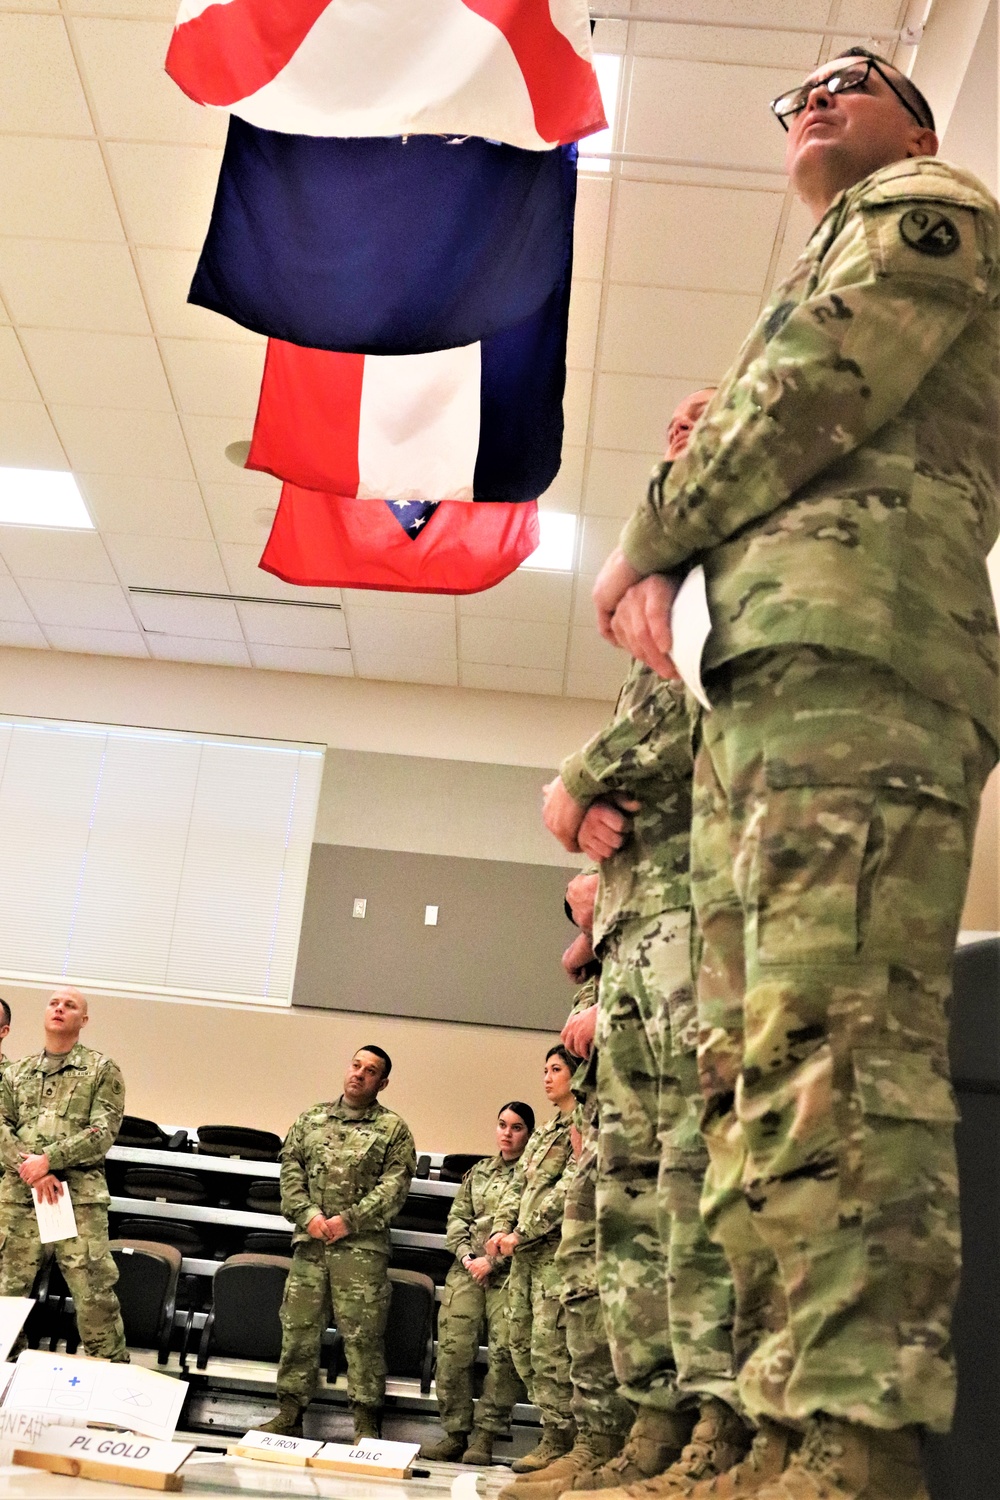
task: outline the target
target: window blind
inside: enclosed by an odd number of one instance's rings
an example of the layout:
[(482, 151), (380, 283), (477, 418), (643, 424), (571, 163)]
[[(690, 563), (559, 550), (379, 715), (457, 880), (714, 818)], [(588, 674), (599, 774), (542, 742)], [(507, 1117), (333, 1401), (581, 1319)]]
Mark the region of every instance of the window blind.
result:
[(0, 718), (0, 972), (9, 979), (90, 983), (181, 995), (290, 1004), (323, 764), (322, 747), (107, 725)]

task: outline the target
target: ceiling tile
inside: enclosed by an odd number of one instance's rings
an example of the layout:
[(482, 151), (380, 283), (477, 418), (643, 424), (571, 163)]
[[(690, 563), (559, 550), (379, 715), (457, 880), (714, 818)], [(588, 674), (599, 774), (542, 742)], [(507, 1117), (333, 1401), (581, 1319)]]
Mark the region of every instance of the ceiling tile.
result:
[(199, 249), (203, 242), (210, 218), (222, 152), (208, 147), (111, 143), (108, 152), (129, 236), (136, 244)]
[(215, 536), (221, 541), (252, 545), (259, 556), (269, 535), (281, 489), (280, 481), (272, 480), (272, 492), (258, 484), (204, 484), (203, 489), (205, 503)]
[(0, 466), (64, 469), (68, 468), (66, 455), (47, 411), (43, 405), (36, 401), (20, 403), (0, 402)]
[(538, 667), (561, 673), (565, 662), (567, 638), (567, 625), (558, 623), (496, 619), (482, 616), (463, 617), (460, 633), (460, 653), (462, 661), (501, 666)]
[(95, 583), (31, 578), (21, 580), (21, 587), (37, 620), (43, 625), (61, 625), (130, 632), (135, 630), (135, 620), (122, 589), (116, 584)]
[(114, 584), (118, 581), (101, 539), (95, 532), (61, 530), (14, 526), (0, 526), (0, 550), (12, 574), (16, 577)]
[(254, 417), (252, 411), (247, 417), (186, 415), (182, 414), (182, 422), (198, 477), (204, 483), (231, 483), (240, 475), (240, 483), (271, 490), (274, 482), (272, 476), (240, 468), (226, 459), (225, 450), (231, 442), (250, 439)]
[(119, 410), (173, 411), (173, 404), (154, 337), (88, 331), (34, 328), (21, 330), (24, 346), (46, 401), (53, 404), (111, 408)]
[(567, 348), (567, 364), (569, 368), (593, 369), (596, 351), (601, 300), (601, 283), (596, 281), (573, 279), (570, 307)]
[(237, 608), (246, 640), (251, 644), (349, 650), (347, 625), (342, 611), (318, 607), (296, 606), (276, 602), (272, 604), (239, 604)]
[(164, 338), (159, 342), (179, 412), (228, 417), (240, 420), (249, 432), (252, 428), (259, 398), (265, 351), (264, 341), (252, 345), (218, 340)]
[(165, 547), (161, 536), (121, 535), (108, 534), (106, 542), (121, 579), (128, 586), (186, 589), (214, 592), (228, 592), (228, 584), (215, 541), (173, 538), (169, 547)]
[(137, 16), (143, 19), (158, 19), (174, 21), (177, 13), (177, 6), (170, 0), (65, 0), (65, 10), (71, 14), (84, 15), (94, 14), (119, 16)]
[[(777, 29), (781, 23), (800, 27), (811, 23), (820, 27), (826, 24), (828, 0), (810, 6), (797, 0), (757, 0), (756, 4), (742, 4), (738, 10), (726, 4), (698, 5), (696, 14), (700, 20), (731, 20), (735, 18), (758, 23), (760, 31), (713, 29), (706, 25), (637, 24), (635, 28), (635, 49), (638, 54), (734, 63), (740, 66), (749, 64), (786, 66), (804, 72), (815, 65), (820, 38)], [(692, 14), (690, 5), (681, 6), (681, 14)]]
[[(257, 343), (262, 341), (260, 336), (209, 310), (187, 303), (187, 297), (197, 263), (199, 249), (176, 249), (138, 246), (135, 252), (155, 331), (164, 336), (218, 339)], [(199, 243), (207, 228), (207, 219)]]
[(611, 551), (617, 546), (621, 529), (621, 521), (616, 518), (586, 516), (583, 522), (583, 532), (580, 549), (580, 572), (587, 574), (597, 574)]
[(789, 273), (801, 254), (815, 226), (810, 212), (797, 198), (793, 198), (775, 269), (775, 283), (780, 283)]
[(583, 445), (587, 439), (592, 381), (593, 377), (590, 371), (576, 370), (568, 370), (563, 404), (564, 418), (564, 441), (570, 445)]
[(759, 296), (766, 276), (783, 203), (782, 194), (624, 180), (619, 184), (610, 268), (611, 281), (665, 287), (733, 291)]
[(669, 379), (637, 375), (601, 374), (598, 380), (593, 443), (607, 449), (622, 449), (643, 453), (650, 467), (662, 453), (666, 428), (671, 414), (680, 401), (691, 394), (697, 383), (689, 379)]
[(89, 135), (93, 129), (91, 120), (63, 20), (58, 16), (0, 13), (0, 131), (52, 135)]
[(572, 594), (572, 575), (531, 570), (519, 570), (490, 589), (462, 597), (459, 601), (459, 613), (463, 623), (474, 617), (488, 617), (509, 620), (542, 621), (563, 624), (569, 619)]
[(23, 624), (33, 622), (32, 612), (18, 586), (11, 577), (0, 577), (0, 620), (8, 623), (15, 622)]
[(652, 464), (646, 454), (618, 452), (594, 447), (591, 452), (583, 508), (587, 516), (605, 516), (626, 519), (645, 496)]
[(172, 31), (170, 21), (94, 19), (76, 20), (73, 28), (81, 59), (83, 72), (104, 136), (120, 140), (163, 141), (223, 147), (227, 121), (225, 113), (200, 107), (182, 93), (165, 72), (164, 61)]
[(27, 326), (95, 330), (137, 334), (150, 333), (150, 325), (128, 249), (124, 245), (98, 244), (83, 241), (0, 238), (0, 286), (16, 321)]
[(586, 449), (582, 446), (564, 446), (562, 450), (562, 460), (559, 471), (549, 488), (539, 497), (540, 509), (554, 509), (577, 512), (580, 508), (583, 485), (583, 469)]
[(414, 658), (455, 661), (457, 653), (455, 617), (407, 610), (355, 609), (350, 602), (347, 606), (348, 630), (357, 668), (361, 675), (370, 675), (367, 666), (383, 655), (404, 660), (409, 652)]
[(574, 235), (573, 276), (582, 278), (599, 279), (603, 276), (611, 197), (611, 179), (581, 174), (578, 180)]
[(155, 538), (186, 538), (211, 540), (213, 534), (198, 485), (193, 479), (188, 481), (164, 479), (133, 478), (120, 475), (78, 474), (78, 480), (93, 519), (106, 538), (113, 533)]
[(11, 327), (0, 328), (0, 399), (4, 402), (17, 403), (41, 402), (41, 396), (30, 368), (24, 356), (16, 333)]
[(57, 140), (23, 136), (0, 136), (0, 179), (4, 184), (4, 233), (11, 236), (120, 242), (125, 238), (97, 143), (89, 140)]
[(259, 567), (264, 538), (256, 545), (219, 542), (219, 549), (229, 582), (231, 592), (245, 596), (341, 603), (341, 591), (335, 588), (302, 588), (286, 583)]
[(249, 667), (251, 663), (248, 649), (243, 642), (211, 639), (197, 639), (185, 636), (149, 635), (146, 640), (151, 654), (154, 658), (195, 663), (241, 667)]
[(396, 611), (400, 610), (415, 613), (444, 615), (455, 620), (456, 600), (454, 596), (429, 593), (415, 593), (354, 589), (340, 590), (344, 604), (349, 604), (351, 616), (361, 610)]
[(460, 684), (464, 688), (558, 696), (562, 693), (563, 670), (548, 670), (538, 667), (501, 666), (463, 662), (460, 667)]
[(693, 389), (706, 381), (720, 380), (756, 319), (760, 297), (735, 294), (680, 291), (612, 284), (609, 290), (600, 357), (600, 369), (618, 373), (666, 376), (691, 380)]
[(152, 645), (159, 634), (169, 638), (194, 637), (218, 641), (243, 642), (243, 636), (235, 606), (227, 601), (185, 598), (166, 595), (132, 594), (131, 599), (135, 612)]
[(714, 63), (637, 57), (634, 63), (623, 150), (718, 165), (736, 165), (766, 171), (782, 171), (786, 135), (770, 114), (769, 100), (801, 81), (801, 70), (785, 68), (731, 67)]
[(137, 631), (102, 630), (50, 625), (45, 628), (51, 648), (61, 651), (91, 654), (148, 658), (149, 654), (144, 637)]
[(595, 610), (592, 598), (592, 592), (596, 579), (596, 574), (586, 574), (582, 573), (577, 576), (572, 615), (573, 625), (594, 627), (595, 622)]
[(72, 406), (56, 406), (52, 411), (56, 427), (69, 455), (72, 467), (77, 471), (142, 478), (192, 480), (194, 475), (180, 423), (173, 413), (149, 411), (123, 411)]
[(431, 685), (458, 686), (458, 669), (456, 661), (421, 657), (406, 651), (400, 653), (359, 651), (354, 650), (355, 676), (375, 680), (383, 680)]
[(339, 676), (350, 676), (355, 675), (350, 651), (308, 649), (255, 643), (250, 644), (250, 654), (254, 667), (295, 673), (300, 672)]
[(571, 630), (568, 663), (568, 673), (573, 679), (576, 691), (579, 695), (601, 697), (608, 695), (616, 696), (628, 671), (630, 659), (626, 653), (603, 640), (594, 627), (573, 626)]
[(43, 632), (35, 622), (0, 622), (0, 646), (48, 649), (48, 642)]
[(612, 704), (617, 700), (621, 685), (620, 681), (615, 686), (609, 673), (606, 678), (602, 675), (589, 671), (569, 670), (566, 675), (565, 696), (569, 698), (591, 699)]

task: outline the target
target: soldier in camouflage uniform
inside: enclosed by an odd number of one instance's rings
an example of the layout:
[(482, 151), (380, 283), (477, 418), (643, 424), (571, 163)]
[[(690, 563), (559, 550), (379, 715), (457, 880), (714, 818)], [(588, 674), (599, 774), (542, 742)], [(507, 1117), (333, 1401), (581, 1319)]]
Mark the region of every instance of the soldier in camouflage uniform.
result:
[[(0, 1048), (6, 1040), (10, 1032), (11, 1020), (11, 1011), (8, 1003), (0, 997)], [(11, 1064), (12, 1060), (0, 1051), (0, 1079)]]
[(575, 1103), (571, 1083), (576, 1063), (560, 1044), (545, 1054), (544, 1088), (549, 1101), (556, 1106), (556, 1114), (535, 1131), (498, 1205), (486, 1251), (487, 1255), (513, 1256), (507, 1289), (509, 1346), (514, 1365), (542, 1417), (543, 1435), (537, 1447), (511, 1467), (518, 1473), (536, 1471), (571, 1448), (574, 1435), (568, 1353), (565, 1334), (565, 1313), (560, 1300), (562, 1285), (555, 1259), (565, 1198), (564, 1176), (572, 1154), (571, 1127)]
[(333, 1310), (347, 1359), (349, 1396), (356, 1438), (378, 1436), (385, 1391), (384, 1335), (390, 1299), (388, 1275), (389, 1225), (406, 1200), (416, 1163), (412, 1133), (398, 1115), (379, 1104), (377, 1095), (387, 1086), (392, 1062), (381, 1048), (367, 1045), (354, 1054), (345, 1077), (343, 1095), (335, 1102), (316, 1105), (299, 1116), (286, 1136), (281, 1155), (281, 1203), (283, 1215), (294, 1224), (293, 1259), (281, 1306), (282, 1348), (277, 1381), (279, 1413), (263, 1430), (301, 1436), (303, 1414), (315, 1390), (322, 1336)]
[[(40, 1242), (31, 1188), (52, 1203), (68, 1188), (78, 1231), (75, 1237), (54, 1242), (52, 1250), (71, 1293), (81, 1342), (87, 1355), (128, 1363), (122, 1319), (114, 1288), (119, 1274), (109, 1248), (107, 1213), (110, 1200), (102, 1163), (121, 1126), (125, 1094), (121, 1071), (111, 1059), (82, 1045), (77, 1038), (88, 1019), (87, 1001), (72, 987), (58, 990), (50, 998), (44, 1016), (45, 1050), (9, 1065), (0, 1077), (0, 1156), (4, 1169), (0, 1187), (0, 1296), (29, 1296), (45, 1251)], [(22, 1334), (12, 1353), (26, 1346)]]
[[(513, 1100), (499, 1110), (496, 1132), (498, 1153), (476, 1163), (464, 1177), (447, 1218), (446, 1240), (456, 1259), (446, 1279), (438, 1320), (438, 1341), (435, 1383), (440, 1419), (446, 1435), (441, 1442), (421, 1449), (424, 1458), (484, 1465), (491, 1463), (493, 1436), (508, 1431), (512, 1410), (522, 1390), (508, 1347), (506, 1287), (510, 1262), (485, 1255), (485, 1244), (492, 1232), (495, 1213), (534, 1128), (534, 1114), (529, 1105)], [(484, 1321), (487, 1328), (489, 1359), (482, 1395), (476, 1405), (474, 1427), (472, 1374)]]
[[(699, 1053), (711, 1165), (703, 1206), (735, 1269), (750, 1251), (771, 1256), (770, 1307), (784, 1309), (740, 1372), (741, 1397), (762, 1428), (752, 1459), (694, 1494), (765, 1500), (927, 1500), (919, 1463), (919, 1429), (947, 1430), (955, 1394), (950, 1321), (959, 1272), (959, 1228), (947, 1038), (950, 975), (982, 784), (997, 755), (1000, 651), (985, 557), (998, 534), (1000, 210), (976, 178), (932, 159), (937, 144), (927, 103), (892, 67), (855, 52), (823, 65), (793, 97), (775, 103), (789, 127), (789, 172), (819, 223), (800, 260), (770, 301), (680, 462), (630, 521), (594, 587), (600, 627), (664, 674), (670, 673), (669, 580), (642, 575), (679, 573), (704, 560), (712, 624), (703, 673), (713, 711), (698, 716), (692, 860), (693, 892), (705, 946), (699, 981)], [(805, 1434), (790, 1460), (792, 1431)]]

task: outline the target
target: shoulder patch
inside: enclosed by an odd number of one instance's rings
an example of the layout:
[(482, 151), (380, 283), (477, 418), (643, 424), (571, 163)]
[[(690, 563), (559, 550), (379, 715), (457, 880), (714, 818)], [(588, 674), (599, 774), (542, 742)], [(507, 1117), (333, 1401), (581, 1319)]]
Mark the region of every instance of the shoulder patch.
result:
[(934, 207), (929, 206), (914, 208), (905, 213), (899, 221), (899, 231), (904, 242), (919, 253), (936, 257), (951, 256), (961, 247), (961, 237), (959, 231), (951, 219)]

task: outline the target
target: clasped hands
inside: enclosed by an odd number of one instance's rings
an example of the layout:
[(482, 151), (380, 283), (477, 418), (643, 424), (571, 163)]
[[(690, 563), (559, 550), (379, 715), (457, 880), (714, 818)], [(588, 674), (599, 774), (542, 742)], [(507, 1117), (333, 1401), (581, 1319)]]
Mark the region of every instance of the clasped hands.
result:
[(485, 1255), (490, 1256), (508, 1257), (512, 1255), (516, 1247), (520, 1242), (520, 1237), (515, 1230), (505, 1234), (494, 1234), (487, 1242), (485, 1248)]
[(336, 1242), (348, 1235), (350, 1231), (342, 1216), (334, 1215), (328, 1218), (321, 1214), (317, 1214), (309, 1222), (307, 1226), (307, 1233), (315, 1239), (321, 1240), (331, 1244)]
[(18, 1168), (18, 1175), (27, 1186), (36, 1190), (40, 1199), (46, 1203), (55, 1204), (64, 1191), (64, 1184), (50, 1172), (49, 1161), (46, 1153), (24, 1155)]
[(487, 1254), (479, 1256), (470, 1256), (463, 1262), (463, 1266), (472, 1278), (480, 1285), (484, 1285), (494, 1270), (493, 1263)]
[(599, 573), (592, 592), (599, 632), (606, 640), (624, 649), (665, 679), (678, 679), (679, 674), (672, 660), (671, 610), (682, 579), (657, 573), (643, 577), (629, 562), (619, 547), (610, 554)]

